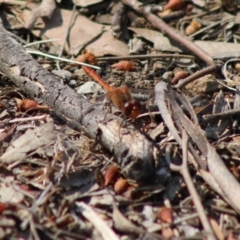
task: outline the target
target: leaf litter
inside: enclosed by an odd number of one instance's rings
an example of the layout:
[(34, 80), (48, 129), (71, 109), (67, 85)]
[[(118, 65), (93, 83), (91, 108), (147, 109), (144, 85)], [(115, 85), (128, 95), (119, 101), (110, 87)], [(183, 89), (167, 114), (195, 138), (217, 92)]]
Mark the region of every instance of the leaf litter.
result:
[[(239, 239), (240, 192), (239, 179), (239, 105), (238, 86), (239, 74), (238, 59), (239, 25), (237, 12), (240, 8), (236, 0), (230, 3), (215, 1), (190, 1), (186, 4), (171, 1), (175, 6), (163, 14), (161, 9), (166, 9), (167, 1), (160, 3), (154, 1), (149, 5), (142, 6), (140, 2), (124, 0), (115, 2), (99, 1), (73, 1), (78, 6), (76, 11), (65, 1), (51, 8), (47, 19), (42, 12), (35, 20), (27, 21), (27, 15), (32, 11), (37, 10), (39, 6), (28, 1), (24, 7), (16, 5), (17, 10), (7, 3), (2, 3), (8, 10), (3, 13), (6, 21), (27, 27), (31, 30), (23, 35), (20, 28), (14, 32), (19, 38), (28, 43), (38, 39), (58, 39), (58, 41), (42, 43), (33, 47), (41, 51), (64, 55), (69, 58), (74, 58), (84, 50), (89, 51), (98, 57), (101, 69), (95, 71), (113, 87), (127, 86), (131, 90), (133, 97), (143, 105), (142, 114), (124, 130), (118, 131), (113, 123), (107, 124), (100, 121), (95, 139), (89, 139), (84, 133), (84, 127), (80, 130), (74, 130), (74, 125), (67, 126), (69, 120), (56, 114), (54, 108), (44, 108), (45, 104), (38, 102), (37, 108), (19, 109), (16, 99), (23, 100), (27, 93), (16, 88), (7, 77), (2, 76), (2, 81), (0, 88), (0, 140), (1, 144), (0, 189), (0, 238), (45, 239), (157, 239), (176, 238)], [(102, 97), (95, 94), (92, 85), (81, 91), (80, 87), (91, 79), (72, 64), (60, 62), (59, 67), (65, 71), (66, 78), (60, 78), (63, 83), (70, 86), (84, 96), (88, 101), (95, 102), (107, 113), (110, 104), (110, 111), (116, 115), (120, 112)], [(150, 177), (142, 178), (137, 167), (141, 160), (125, 158), (129, 151), (140, 151), (139, 145), (131, 145), (131, 141), (144, 141), (140, 134), (147, 135), (160, 151), (151, 151), (155, 157), (154, 172)], [(124, 131), (122, 140), (128, 142), (124, 155), (126, 163), (122, 165), (112, 154), (113, 145), (118, 143), (117, 136)], [(201, 26), (188, 36), (193, 40), (189, 43), (186, 39), (186, 28), (192, 21), (199, 21)], [(128, 71), (121, 65), (115, 69), (110, 67), (127, 60), (133, 62), (134, 68)], [(58, 74), (55, 64), (51, 61), (46, 66), (48, 71)], [(110, 146), (99, 141), (102, 132), (106, 133)], [(131, 124), (139, 131), (139, 135), (129, 136)], [(185, 71), (185, 76), (178, 78), (174, 75), (178, 70)], [(167, 25), (162, 24), (152, 12), (162, 16)], [(46, 65), (46, 59), (40, 56), (35, 59)], [(140, 46), (133, 52), (135, 38)], [(169, 26), (173, 27), (174, 33), (169, 30)], [(111, 55), (120, 57), (114, 60)], [(43, 1), (42, 7), (49, 1)]]

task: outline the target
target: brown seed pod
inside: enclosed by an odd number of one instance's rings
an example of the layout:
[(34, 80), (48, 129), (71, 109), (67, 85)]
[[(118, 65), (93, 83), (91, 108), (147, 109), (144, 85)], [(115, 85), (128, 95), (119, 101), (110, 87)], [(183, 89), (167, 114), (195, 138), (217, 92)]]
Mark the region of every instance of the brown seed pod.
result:
[(133, 71), (135, 68), (134, 63), (130, 61), (121, 61), (117, 63), (112, 65), (111, 67), (115, 68), (119, 70), (126, 71)]
[(129, 184), (127, 180), (122, 178), (118, 179), (116, 183), (114, 185), (114, 190), (116, 194), (121, 194), (127, 190), (129, 186)]
[(43, 106), (38, 104), (34, 101), (29, 99), (21, 99), (15, 98), (16, 102), (17, 102), (17, 106), (20, 111), (26, 111), (33, 108), (38, 109), (47, 109), (50, 107), (46, 106)]
[(105, 182), (105, 184), (103, 185), (107, 186), (113, 183), (117, 180), (119, 174), (119, 170), (115, 165), (111, 165), (106, 171), (104, 176)]
[(238, 71), (240, 71), (240, 62), (236, 62), (234, 65), (234, 69)]
[(165, 207), (160, 208), (160, 210), (159, 210), (157, 215), (159, 220), (163, 221), (161, 222), (169, 223), (169, 224), (173, 222), (173, 212), (172, 208), (170, 208), (163, 206)]
[(164, 10), (170, 9), (174, 11), (181, 9), (185, 4), (183, 0), (169, 0), (168, 4), (164, 7)]
[(194, 20), (186, 27), (185, 33), (186, 31), (186, 35), (190, 35), (196, 32), (200, 29), (201, 29), (201, 24), (198, 22)]
[(181, 69), (176, 69), (178, 70), (174, 71), (174, 76), (172, 80), (171, 81), (172, 84), (174, 84), (178, 83), (178, 81), (187, 77), (188, 76), (188, 72), (185, 71)]

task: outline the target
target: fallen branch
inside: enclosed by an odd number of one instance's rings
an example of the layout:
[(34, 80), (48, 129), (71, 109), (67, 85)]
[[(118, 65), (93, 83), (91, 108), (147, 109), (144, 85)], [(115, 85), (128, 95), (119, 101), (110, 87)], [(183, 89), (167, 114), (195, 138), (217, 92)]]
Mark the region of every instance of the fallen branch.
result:
[(148, 21), (152, 23), (153, 26), (162, 31), (162, 33), (168, 36), (182, 47), (189, 50), (200, 59), (209, 65), (213, 65), (213, 60), (209, 54), (200, 48), (196, 45), (190, 40), (186, 37), (178, 33), (174, 30), (160, 18), (155, 15), (151, 13), (149, 8), (145, 7), (139, 2), (135, 0), (122, 0), (122, 2), (132, 8), (136, 11), (144, 16)]
[(97, 106), (90, 103), (82, 96), (69, 87), (61, 83), (60, 78), (50, 73), (44, 69), (28, 54), (24, 50), (21, 46), (4, 28), (0, 20), (0, 71), (4, 74), (31, 98), (38, 102), (42, 102), (50, 107), (59, 115), (66, 119), (71, 126), (73, 126), (79, 130), (83, 130), (88, 137), (93, 138), (97, 138), (101, 144), (114, 154), (118, 162), (122, 167), (125, 174), (137, 180), (145, 178), (151, 175), (154, 169), (153, 163), (156, 159), (153, 154), (158, 151), (157, 147), (131, 125), (122, 119), (111, 114), (107, 114)]

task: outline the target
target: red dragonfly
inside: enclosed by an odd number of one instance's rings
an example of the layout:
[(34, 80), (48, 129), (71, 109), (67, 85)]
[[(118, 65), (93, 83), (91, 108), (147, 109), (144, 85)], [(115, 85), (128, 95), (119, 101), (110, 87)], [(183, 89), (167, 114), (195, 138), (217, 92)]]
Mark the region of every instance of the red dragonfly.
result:
[(140, 103), (132, 98), (130, 90), (125, 86), (116, 88), (111, 86), (104, 81), (94, 70), (88, 67), (84, 66), (82, 66), (82, 67), (86, 73), (90, 76), (97, 82), (106, 90), (108, 99), (112, 101), (112, 102), (125, 116), (130, 118), (132, 119), (136, 119), (137, 117), (141, 112), (141, 107)]

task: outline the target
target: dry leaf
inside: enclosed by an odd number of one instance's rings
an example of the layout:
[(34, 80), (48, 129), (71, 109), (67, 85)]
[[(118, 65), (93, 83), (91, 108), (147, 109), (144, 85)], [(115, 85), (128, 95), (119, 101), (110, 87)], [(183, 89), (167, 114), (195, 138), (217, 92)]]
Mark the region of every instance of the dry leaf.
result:
[(1, 183), (0, 186), (0, 194), (1, 202), (6, 203), (11, 203), (9, 202), (15, 203), (19, 203), (23, 201), (24, 197), (24, 195), (20, 192), (16, 190), (12, 184)]
[(109, 30), (107, 31), (106, 31), (95, 41), (87, 45), (87, 49), (92, 52), (97, 56), (112, 55), (125, 56), (129, 55), (129, 53), (128, 46), (123, 42), (113, 37), (111, 31)]
[(129, 27), (128, 29), (134, 32), (138, 35), (152, 42), (153, 42), (154, 46), (155, 49), (157, 50), (173, 52), (181, 52), (181, 50), (177, 47), (170, 43), (169, 38), (165, 37), (163, 34), (158, 31), (143, 28), (139, 28)]
[(114, 202), (113, 203), (113, 217), (114, 225), (115, 229), (120, 230), (118, 231), (129, 233), (140, 234), (144, 232), (144, 230), (140, 227), (139, 227), (134, 224), (121, 213)]
[[(211, 41), (194, 41), (194, 43), (205, 51), (212, 57), (218, 59), (239, 57), (240, 53), (240, 48), (236, 48), (237, 45), (234, 43), (221, 42)], [(132, 30), (132, 31), (146, 39), (150, 41), (154, 44), (154, 48), (157, 50), (178, 53), (183, 51), (179, 48), (170, 43), (169, 39), (159, 32), (157, 31), (146, 29), (129, 27), (128, 29)]]
[(20, 160), (25, 159), (26, 155), (30, 152), (45, 146), (48, 146), (55, 141), (56, 137), (53, 130), (53, 122), (49, 122), (33, 129), (29, 129), (22, 135), (17, 139), (11, 143), (11, 144), (6, 150), (4, 154), (0, 157), (0, 161), (10, 163), (17, 161), (22, 161)]
[(121, 61), (117, 63), (116, 63), (110, 66), (113, 68), (115, 68), (119, 70), (126, 71), (133, 71), (135, 68), (134, 63), (130, 61)]
[(49, 17), (47, 18), (51, 19), (52, 14), (56, 7), (56, 5), (55, 0), (43, 0), (41, 4), (32, 11), (30, 13), (26, 21), (25, 26), (25, 27), (29, 29), (33, 27), (34, 23), (36, 22), (39, 17)]
[[(69, 44), (65, 44), (65, 50), (70, 54), (78, 54), (82, 48), (84, 48), (88, 43), (93, 41), (96, 38), (101, 35), (104, 30), (110, 29), (110, 27), (99, 24), (89, 20), (87, 17), (81, 15), (76, 11), (73, 17), (74, 21), (73, 25), (70, 29), (68, 41)], [(72, 15), (72, 11), (56, 8), (53, 14), (51, 19), (44, 18), (43, 20), (39, 19), (37, 23), (38, 28), (33, 30), (33, 34), (40, 38), (46, 39), (59, 39), (51, 43), (59, 48), (64, 44), (66, 32), (68, 31), (69, 25)], [(26, 7), (30, 9), (25, 9), (22, 16), (23, 20), (26, 20), (31, 12), (37, 5), (29, 2)]]

